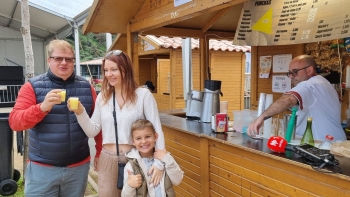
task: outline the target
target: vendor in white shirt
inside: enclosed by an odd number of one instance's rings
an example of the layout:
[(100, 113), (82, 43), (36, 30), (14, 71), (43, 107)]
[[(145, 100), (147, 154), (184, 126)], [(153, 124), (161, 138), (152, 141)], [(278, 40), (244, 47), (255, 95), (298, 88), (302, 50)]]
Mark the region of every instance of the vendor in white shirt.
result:
[(296, 129), (296, 135), (302, 136), (306, 128), (307, 117), (313, 117), (313, 122), (312, 126), (313, 136), (315, 140), (324, 140), (326, 135), (332, 135), (335, 141), (340, 140), (346, 140), (346, 136), (341, 125), (341, 108), (339, 98), (337, 93), (333, 86), (323, 77), (316, 74), (316, 64), (312, 56), (306, 55), (301, 55), (296, 57), (291, 61), (287, 75), (291, 80), (294, 87), (277, 100), (256, 119), (251, 123), (248, 129), (248, 135), (253, 136), (257, 134), (265, 119), (269, 118), (296, 106), (298, 108), (297, 115), (298, 115)]

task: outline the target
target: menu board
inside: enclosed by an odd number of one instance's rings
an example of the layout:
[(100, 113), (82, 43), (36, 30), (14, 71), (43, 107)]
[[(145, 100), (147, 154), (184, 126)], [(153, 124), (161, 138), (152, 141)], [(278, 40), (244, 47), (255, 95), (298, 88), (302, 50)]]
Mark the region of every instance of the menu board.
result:
[(350, 37), (350, 0), (250, 0), (244, 4), (233, 42), (236, 45), (260, 46), (271, 45), (284, 45), (314, 42)]

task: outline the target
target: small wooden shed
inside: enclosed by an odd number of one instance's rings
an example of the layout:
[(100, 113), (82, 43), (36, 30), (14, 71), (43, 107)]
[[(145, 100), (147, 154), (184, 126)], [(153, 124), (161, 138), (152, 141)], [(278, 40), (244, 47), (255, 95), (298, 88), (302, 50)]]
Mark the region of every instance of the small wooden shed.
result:
[[(182, 45), (182, 38), (178, 37), (172, 37), (147, 35), (145, 36), (139, 36), (138, 48), (139, 64), (139, 84), (142, 85), (147, 81), (152, 81), (155, 88), (154, 95), (157, 101), (159, 109), (168, 109), (185, 108), (185, 104), (183, 88)], [(242, 109), (244, 104), (243, 98), (244, 92), (244, 82), (246, 58), (245, 57), (245, 52), (250, 52), (250, 46), (239, 46), (233, 45), (231, 40), (220, 40), (210, 39), (208, 53), (211, 77), (212, 80), (222, 80), (222, 85), (221, 90), (224, 96), (219, 99), (229, 101), (229, 115), (232, 115), (231, 111)], [(191, 39), (192, 57), (192, 66), (193, 88), (195, 90), (203, 91), (200, 85), (200, 52), (199, 39)], [(125, 49), (125, 43), (123, 40), (127, 37), (119, 36), (109, 50), (120, 49)]]

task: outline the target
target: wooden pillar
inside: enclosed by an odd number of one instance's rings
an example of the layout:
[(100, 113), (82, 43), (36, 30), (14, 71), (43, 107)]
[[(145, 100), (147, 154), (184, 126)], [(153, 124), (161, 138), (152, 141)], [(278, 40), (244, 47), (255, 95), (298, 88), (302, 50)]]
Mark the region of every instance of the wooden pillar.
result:
[(130, 58), (133, 65), (134, 72), (135, 76), (134, 76), (137, 83), (139, 84), (139, 70), (138, 51), (138, 37), (137, 33), (131, 33), (130, 28), (130, 24), (128, 24), (127, 27), (127, 34), (126, 32), (127, 38), (127, 53)]
[(180, 85), (176, 83), (176, 50), (172, 49), (170, 49), (170, 75), (171, 79), (170, 90), (170, 109), (174, 109), (176, 105), (176, 85)]
[(200, 90), (203, 90), (204, 88), (204, 83), (206, 79), (209, 79), (208, 73), (209, 71), (209, 38), (205, 38), (205, 36), (199, 39), (200, 43), (199, 42), (200, 50)]
[(245, 73), (246, 61), (246, 57), (245, 53), (241, 52), (240, 51), (241, 55), (241, 72), (242, 80), (241, 85), (242, 83), (241, 88), (241, 96), (242, 94), (240, 101), (241, 99), (241, 104), (240, 106), (241, 110), (244, 109), (244, 105), (245, 99), (244, 100), (245, 96), (244, 98), (245, 90), (245, 84), (246, 86), (245, 82), (246, 78), (245, 80)]
[(127, 53), (130, 58), (134, 57), (132, 55), (133, 46), (132, 48), (133, 44), (133, 41), (130, 29), (130, 24), (127, 25), (127, 30), (126, 34), (127, 38)]
[[(258, 103), (257, 86), (258, 68), (259, 70), (258, 63), (258, 47), (256, 46), (252, 46), (251, 49), (251, 104), (250, 109), (257, 109)], [(252, 106), (253, 104), (253, 108)]]
[(139, 38), (137, 33), (133, 33), (132, 35), (133, 39), (133, 44), (132, 61), (134, 70), (135, 78), (136, 82), (140, 85), (139, 72), (140, 72), (139, 65), (139, 60), (138, 51), (139, 47), (138, 49), (139, 39), (137, 38)]

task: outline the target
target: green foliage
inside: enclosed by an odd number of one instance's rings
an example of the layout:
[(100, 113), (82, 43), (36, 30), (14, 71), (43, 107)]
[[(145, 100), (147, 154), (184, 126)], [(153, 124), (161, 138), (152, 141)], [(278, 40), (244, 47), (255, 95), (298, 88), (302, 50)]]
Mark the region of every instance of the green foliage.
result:
[[(106, 43), (105, 34), (97, 34), (89, 33), (85, 35), (81, 33), (81, 28), (79, 28), (79, 43), (80, 49), (79, 47), (80, 53), (80, 58), (81, 62), (91, 60), (95, 58), (102, 57), (105, 55), (106, 51)], [(74, 34), (72, 34), (64, 40), (68, 41), (75, 49), (74, 38)]]

